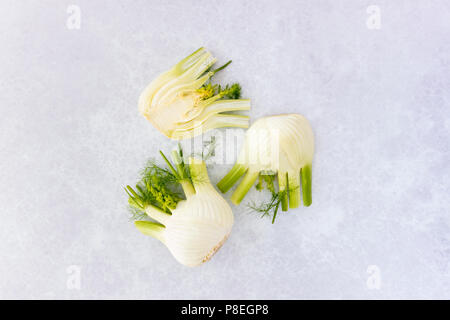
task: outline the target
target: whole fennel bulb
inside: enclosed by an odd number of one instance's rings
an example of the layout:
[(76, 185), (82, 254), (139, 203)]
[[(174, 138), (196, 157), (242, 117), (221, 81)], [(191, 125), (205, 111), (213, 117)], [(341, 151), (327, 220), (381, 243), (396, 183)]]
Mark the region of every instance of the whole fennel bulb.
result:
[[(278, 193), (283, 212), (288, 209), (288, 201), (290, 208), (297, 208), (300, 203), (300, 185), (301, 185), (304, 205), (308, 206), (312, 203), (311, 190), (311, 169), (314, 151), (314, 137), (312, 129), (306, 118), (299, 114), (284, 114), (262, 118), (253, 123), (246, 133), (245, 140), (237, 161), (233, 168), (217, 185), (222, 192), (228, 191), (244, 173), (245, 175), (243, 179), (232, 195), (231, 199), (233, 203), (239, 204), (245, 196), (260, 174), (271, 176), (277, 173), (278, 179)], [(273, 192), (273, 187), (268, 186)], [(274, 182), (270, 178), (270, 183)]]
[[(173, 157), (176, 164), (176, 168), (163, 156), (169, 166), (170, 170), (158, 169), (148, 172), (137, 186), (135, 190), (127, 185), (127, 190), (130, 204), (136, 209), (144, 213), (157, 222), (141, 220), (135, 222), (137, 229), (143, 233), (159, 240), (166, 246), (178, 262), (189, 267), (197, 266), (209, 260), (227, 239), (231, 231), (234, 219), (232, 211), (226, 200), (215, 190), (208, 177), (205, 161), (193, 158), (189, 158), (189, 166), (185, 166), (179, 153), (174, 152)], [(186, 199), (181, 199), (168, 185), (178, 183), (182, 186)]]
[(233, 127), (248, 128), (249, 116), (226, 113), (230, 111), (250, 110), (250, 99), (239, 99), (241, 87), (237, 84), (224, 87), (207, 83), (214, 74), (228, 66), (231, 61), (218, 69), (210, 70), (217, 60), (207, 50), (201, 48), (179, 62), (168, 71), (160, 75), (147, 86), (141, 94), (139, 100), (139, 110), (142, 115), (167, 137), (176, 140), (194, 137), (211, 129), (226, 127)]

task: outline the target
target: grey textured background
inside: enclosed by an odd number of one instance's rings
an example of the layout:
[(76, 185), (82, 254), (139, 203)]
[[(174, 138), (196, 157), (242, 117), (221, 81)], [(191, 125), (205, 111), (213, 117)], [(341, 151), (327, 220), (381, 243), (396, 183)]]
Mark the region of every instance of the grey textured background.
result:
[[(0, 1), (0, 27), (0, 298), (187, 298), (285, 299), (300, 298), (450, 298), (450, 196), (449, 134), (450, 130), (450, 1), (257, 1)], [(316, 134), (316, 154), (313, 171), (313, 205), (281, 215), (275, 225), (246, 211), (245, 204), (235, 209), (235, 226), (228, 242), (210, 262), (192, 270), (177, 264), (163, 245), (138, 233), (128, 219), (123, 184), (132, 183), (146, 159), (173, 146), (137, 112), (137, 95), (155, 76), (200, 46), (205, 46), (223, 62), (233, 58), (233, 64), (216, 79), (226, 81), (240, 80), (245, 96), (252, 99), (251, 119), (283, 112), (300, 112), (310, 119)], [(371, 30), (366, 25), (366, 8), (373, 3), (381, 8), (381, 30)], [(81, 7), (81, 30), (69, 30), (66, 26), (68, 4)], [(68, 269), (72, 264), (81, 267), (81, 290), (67, 289)], [(372, 290), (367, 284), (370, 264), (380, 269), (381, 288)], [(217, 166), (209, 171), (215, 183), (230, 166)], [(262, 197), (253, 190), (247, 199)]]

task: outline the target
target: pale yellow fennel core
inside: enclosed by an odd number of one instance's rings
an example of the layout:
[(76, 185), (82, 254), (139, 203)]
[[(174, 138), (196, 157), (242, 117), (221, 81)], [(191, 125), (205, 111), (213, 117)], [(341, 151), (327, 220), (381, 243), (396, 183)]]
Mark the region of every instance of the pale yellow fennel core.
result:
[(141, 94), (139, 100), (139, 110), (142, 115), (167, 137), (176, 140), (194, 137), (212, 129), (224, 127), (233, 127), (248, 128), (249, 122), (248, 116), (226, 113), (232, 111), (250, 110), (250, 99), (222, 99), (223, 95), (219, 94), (206, 96), (199, 89), (221, 68), (211, 71), (210, 69), (217, 60), (207, 50), (201, 48), (182, 60), (169, 70), (159, 76), (148, 85)]

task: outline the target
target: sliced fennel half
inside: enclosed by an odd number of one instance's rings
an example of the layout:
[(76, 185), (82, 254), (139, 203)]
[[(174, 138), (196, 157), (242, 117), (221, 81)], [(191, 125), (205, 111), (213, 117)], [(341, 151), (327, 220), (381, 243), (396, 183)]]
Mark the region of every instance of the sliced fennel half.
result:
[(228, 112), (250, 110), (250, 99), (239, 99), (241, 87), (237, 84), (224, 87), (213, 85), (209, 82), (212, 76), (229, 65), (230, 61), (218, 69), (210, 70), (217, 60), (206, 49), (201, 48), (179, 62), (169, 70), (159, 76), (148, 85), (141, 94), (139, 100), (139, 112), (160, 131), (169, 138), (176, 140), (191, 138), (212, 129), (224, 127), (231, 127), (248, 128), (249, 123), (248, 116), (234, 114)]

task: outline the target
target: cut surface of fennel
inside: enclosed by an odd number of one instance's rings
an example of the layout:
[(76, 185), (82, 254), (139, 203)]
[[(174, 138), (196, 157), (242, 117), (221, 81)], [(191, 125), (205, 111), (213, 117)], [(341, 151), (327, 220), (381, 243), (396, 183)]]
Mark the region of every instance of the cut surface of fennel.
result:
[(228, 63), (222, 67), (215, 70), (210, 70), (216, 60), (206, 49), (201, 48), (182, 60), (169, 70), (159, 76), (148, 85), (141, 94), (139, 100), (139, 112), (161, 132), (168, 137), (175, 140), (190, 138), (194, 137), (212, 129), (224, 127), (233, 127), (248, 128), (248, 116), (233, 114), (228, 112), (250, 110), (250, 99), (224, 99), (225, 93), (218, 93), (211, 96), (205, 96), (204, 90), (200, 90), (210, 79), (215, 73), (223, 69)]

